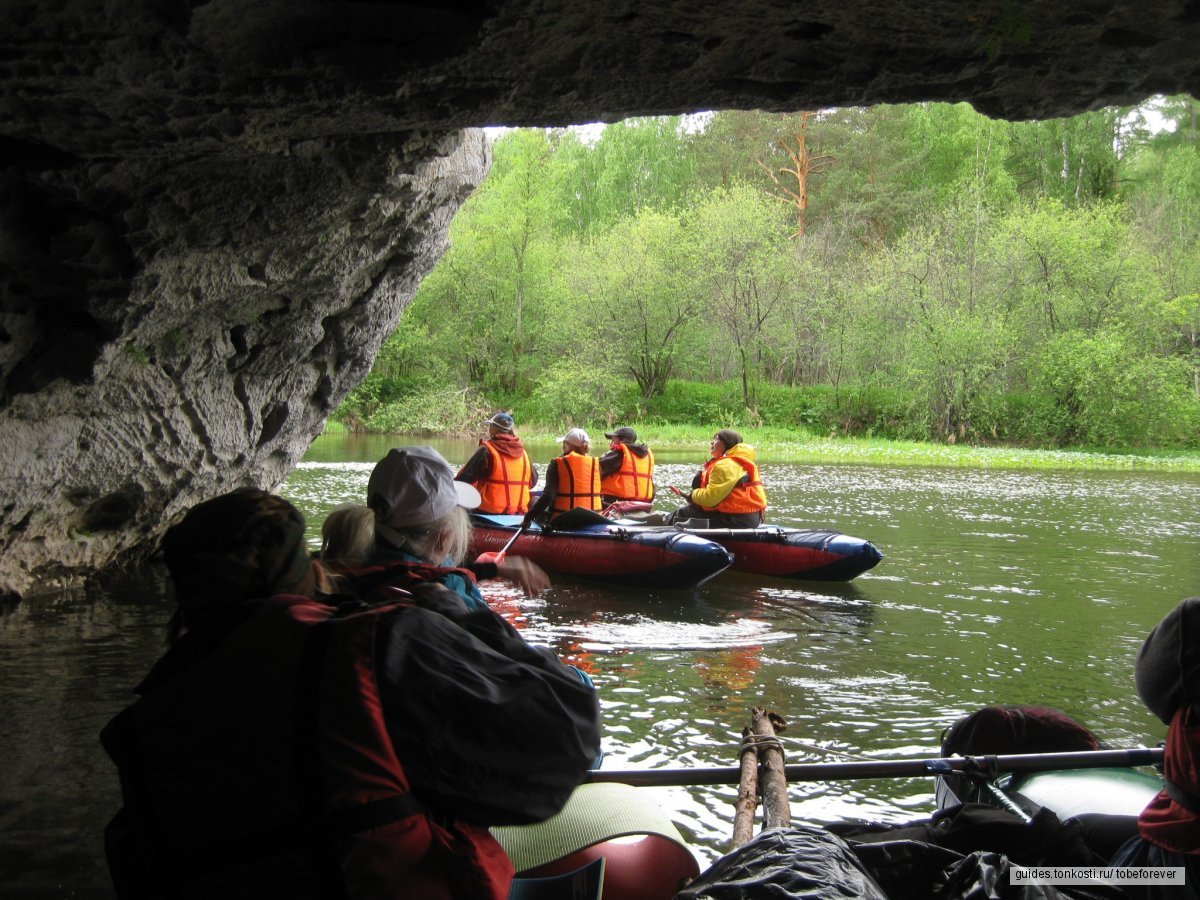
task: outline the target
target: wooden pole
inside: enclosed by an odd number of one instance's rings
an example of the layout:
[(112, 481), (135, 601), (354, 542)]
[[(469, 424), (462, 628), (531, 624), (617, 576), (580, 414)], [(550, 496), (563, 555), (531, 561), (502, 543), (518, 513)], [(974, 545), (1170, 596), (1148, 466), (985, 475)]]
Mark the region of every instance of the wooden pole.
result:
[(786, 722), (779, 716), (757, 706), (753, 711), (752, 725), (751, 729), (760, 761), (763, 803), (763, 830), (791, 825), (790, 810), (787, 794), (787, 783), (784, 771), (784, 756), (782, 746), (776, 734), (786, 729)]
[(735, 849), (750, 840), (753, 835), (755, 816), (757, 808), (759, 759), (756, 745), (749, 739), (750, 735), (749, 729), (743, 728), (743, 742), (739, 751), (740, 773), (738, 794), (735, 803), (735, 809), (732, 842), (732, 848)]

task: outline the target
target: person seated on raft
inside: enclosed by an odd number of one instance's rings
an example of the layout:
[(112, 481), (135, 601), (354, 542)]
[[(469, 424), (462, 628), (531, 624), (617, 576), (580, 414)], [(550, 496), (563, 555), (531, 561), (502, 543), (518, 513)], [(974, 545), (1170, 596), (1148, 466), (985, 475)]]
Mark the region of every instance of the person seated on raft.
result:
[(1135, 687), (1145, 706), (1168, 727), (1163, 764), (1164, 790), (1155, 796), (1137, 818), (1137, 834), (1114, 854), (1109, 864), (1115, 867), (1184, 867), (1186, 885), (1133, 885), (1122, 882), (1121, 886), (1134, 900), (1159, 900), (1200, 897), (1200, 597), (1186, 598), (1151, 631), (1139, 651), (1135, 665)]
[(667, 524), (680, 524), (688, 520), (707, 520), (709, 527), (728, 528), (754, 528), (763, 522), (767, 499), (756, 462), (756, 453), (753, 447), (743, 442), (741, 434), (731, 429), (724, 429), (715, 433), (710, 449), (711, 458), (693, 480), (692, 490), (686, 494), (687, 503), (668, 515)]
[(538, 474), (520, 440), (514, 433), (514, 419), (510, 413), (498, 412), (487, 421), (488, 437), (480, 441), (480, 446), (455, 476), (455, 480), (471, 484), (482, 496), (477, 510), (482, 513), (505, 515), (527, 513), (530, 503), (530, 489), (537, 485)]
[(393, 449), (374, 467), (367, 486), (368, 506), (342, 505), (331, 512), (323, 525), (323, 546), (320, 557), (336, 571), (352, 574), (366, 567), (394, 571), (396, 564), (438, 568), (437, 580), (457, 593), (470, 608), (486, 607), (476, 581), (499, 577), (508, 580), (532, 597), (551, 585), (546, 571), (529, 559), (509, 554), (497, 562), (465, 562), (469, 548), (471, 525), (467, 511), (479, 503), (479, 494), (472, 485), (456, 481), (450, 464), (434, 448), (421, 446)]
[(611, 441), (610, 449), (599, 458), (602, 500), (604, 506), (621, 501), (653, 501), (655, 494), (653, 479), (655, 464), (654, 455), (645, 443), (639, 443), (636, 431), (626, 425), (604, 435)]
[(581, 428), (572, 428), (560, 439), (563, 454), (551, 460), (547, 468), (544, 489), (522, 521), (521, 527), (525, 528), (534, 521), (542, 523), (551, 522), (563, 513), (575, 508), (583, 508), (599, 513), (602, 509), (599, 459), (589, 455), (590, 439), (586, 431)]
[(514, 869), (488, 826), (540, 822), (560, 811), (600, 750), (597, 693), (548, 650), (530, 645), (496, 612), (469, 608), (457, 594), (434, 582), (414, 587), (402, 601), (369, 606), (324, 594), (322, 566), (307, 553), (304, 518), (288, 501), (262, 491), (244, 488), (194, 506), (166, 535), (162, 546), (177, 602), (166, 653), (136, 690), (141, 697), (107, 724), (100, 739), (119, 770), (124, 805), (105, 832), (106, 851), (117, 897), (290, 897), (508, 898)]

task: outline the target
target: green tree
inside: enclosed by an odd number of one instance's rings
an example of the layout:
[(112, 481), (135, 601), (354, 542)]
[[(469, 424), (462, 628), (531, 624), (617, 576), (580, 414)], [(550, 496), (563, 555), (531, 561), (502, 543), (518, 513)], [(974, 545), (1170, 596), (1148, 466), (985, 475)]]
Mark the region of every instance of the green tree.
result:
[(682, 275), (680, 252), (682, 229), (680, 221), (672, 215), (643, 208), (634, 218), (623, 221), (579, 251), (571, 268), (573, 291), (587, 302), (586, 330), (590, 328), (590, 337), (603, 349), (602, 356), (606, 364), (633, 378), (645, 400), (661, 395), (676, 369), (677, 361), (698, 311), (697, 299)]
[(488, 177), (463, 208), (451, 227), (451, 247), (420, 289), (401, 327), (425, 327), (434, 342), (433, 352), (455, 368), (461, 368), (467, 382), (503, 392), (517, 391), (531, 358), (539, 351), (556, 292), (559, 245), (552, 228), (555, 214), (550, 188), (553, 156), (549, 135), (541, 130), (518, 130), (507, 133), (494, 147), (495, 163)]
[(837, 158), (810, 193), (805, 235), (790, 240), (787, 216), (762, 165), (804, 119), (756, 112), (719, 112), (695, 135), (674, 119), (639, 119), (606, 127), (593, 143), (571, 130), (512, 132), (496, 144), (494, 169), (452, 225), (450, 250), (423, 284), (368, 381), (351, 396), (359, 422), (400, 422), (432, 403), (459, 418), (483, 402), (509, 402), (545, 421), (603, 421), (640, 413), (730, 407), (727, 383), (740, 382), (741, 404), (761, 416), (895, 436), (1071, 442), (1194, 442), (1200, 430), (1200, 165), (1193, 99), (1156, 101), (1176, 129), (1156, 132), (1129, 110), (1104, 110), (1067, 120), (1037, 123), (993, 122), (965, 105), (926, 104), (823, 110), (807, 117), (806, 150)]
[(1133, 213), (1133, 224), (1163, 289), (1163, 298), (1160, 312), (1163, 325), (1164, 351), (1182, 357), (1190, 372), (1189, 380), (1194, 395), (1200, 399), (1200, 143), (1196, 139), (1195, 114), (1200, 105), (1187, 96), (1165, 107), (1175, 115), (1176, 131), (1147, 138), (1131, 155), (1124, 194)]
[(1066, 332), (1043, 344), (1033, 362), (1033, 433), (1043, 441), (1102, 447), (1138, 447), (1179, 441), (1195, 444), (1195, 435), (1180, 432), (1195, 425), (1194, 403), (1190, 407), (1178, 363), (1147, 354), (1121, 328), (1114, 327), (1087, 334)]
[(1127, 317), (1137, 318), (1144, 299), (1156, 289), (1148, 281), (1144, 258), (1130, 239), (1122, 208), (1114, 203), (1068, 208), (1054, 199), (1015, 208), (998, 222), (996, 236), (1006, 269), (996, 277), (1002, 280), (1013, 312), (1025, 320), (1029, 342), (1071, 330), (1090, 334)]
[(773, 186), (758, 161), (772, 158), (778, 149), (776, 142), (787, 137), (792, 124), (799, 124), (798, 117), (775, 115), (759, 111), (716, 111), (703, 130), (691, 140), (690, 149), (694, 157), (698, 183), (707, 189), (732, 187), (736, 184), (753, 185), (768, 193)]
[(869, 108), (856, 107), (824, 111), (812, 127), (813, 139), (820, 152), (838, 158), (821, 180), (820, 189), (810, 197), (810, 220), (815, 227), (834, 228), (847, 234), (857, 245), (877, 247), (896, 237), (917, 211), (927, 207), (917, 182), (919, 162), (913, 158), (911, 145), (907, 141), (904, 107), (880, 106)]
[(784, 307), (795, 280), (795, 250), (787, 238), (790, 232), (784, 210), (767, 196), (749, 186), (737, 185), (729, 189), (716, 189), (703, 199), (687, 216), (688, 245), (693, 288), (735, 356), (744, 406), (751, 411), (755, 406), (752, 384), (757, 380), (768, 326)]
[(1053, 198), (1068, 204), (1082, 204), (1095, 200), (1113, 197), (1117, 190), (1119, 160), (1117, 151), (1122, 119), (1129, 109), (1106, 108), (1067, 118), (1009, 124), (1011, 153), (1007, 164), (1020, 190), (1027, 196)]
[(560, 145), (556, 184), (560, 207), (569, 213), (564, 220), (576, 235), (593, 235), (604, 232), (623, 220), (633, 218), (643, 209), (670, 211), (679, 207), (695, 185), (695, 156), (687, 149), (691, 137), (683, 131), (681, 117), (635, 118), (607, 125), (594, 145), (586, 144), (573, 134), (564, 137)]
[[(991, 259), (978, 234), (980, 223), (971, 197), (964, 197), (923, 225), (912, 229), (879, 258), (870, 295), (876, 299), (876, 314), (888, 321), (887, 332), (873, 334), (877, 349), (891, 348), (889, 379), (910, 398), (909, 422), (923, 435), (954, 442), (970, 437), (996, 436), (999, 401), (1008, 365), (1016, 348), (1003, 308), (987, 287)], [(891, 310), (878, 309), (878, 304), (886, 304)]]

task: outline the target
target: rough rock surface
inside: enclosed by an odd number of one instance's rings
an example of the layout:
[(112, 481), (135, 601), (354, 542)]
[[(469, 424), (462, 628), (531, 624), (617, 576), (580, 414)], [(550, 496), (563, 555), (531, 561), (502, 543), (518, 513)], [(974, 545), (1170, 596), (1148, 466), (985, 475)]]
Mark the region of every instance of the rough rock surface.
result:
[(475, 125), (553, 125), (712, 108), (802, 109), (817, 106), (969, 99), (983, 112), (1012, 119), (1067, 115), (1105, 104), (1139, 101), (1154, 93), (1200, 92), (1200, 2), (1064, 2), (1057, 0), (907, 3), (850, 0), (817, 6), (776, 0), (396, 2), (190, 0), (12, 0), (0, 11), (0, 589), (24, 592), (48, 588), (151, 548), (165, 526), (194, 501), (239, 484), (278, 485), (356, 382), (443, 248), (448, 221), (487, 169), (486, 146)]

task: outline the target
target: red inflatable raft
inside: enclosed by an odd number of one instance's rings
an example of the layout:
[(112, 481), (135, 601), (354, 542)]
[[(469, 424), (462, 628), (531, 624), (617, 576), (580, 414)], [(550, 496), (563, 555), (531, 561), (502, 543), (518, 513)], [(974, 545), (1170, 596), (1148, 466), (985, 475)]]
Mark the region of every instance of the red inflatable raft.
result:
[(650, 503), (623, 502), (612, 505), (605, 513), (620, 527), (675, 530), (719, 543), (733, 554), (732, 570), (789, 579), (846, 582), (878, 565), (883, 558), (882, 552), (871, 542), (830, 529), (803, 529), (774, 525), (763, 525), (741, 529), (651, 525), (641, 524), (637, 518), (622, 518), (630, 514), (650, 511)]
[[(729, 551), (719, 544), (705, 538), (674, 529), (631, 527), (616, 523), (588, 510), (576, 509), (559, 516), (552, 528), (544, 529), (535, 524), (517, 537), (507, 552), (530, 559), (549, 572), (576, 576), (617, 584), (654, 588), (694, 588), (728, 568), (733, 561)], [(472, 551), (474, 555), (502, 550), (513, 538), (522, 520), (521, 516), (490, 515), (472, 514)]]

